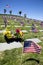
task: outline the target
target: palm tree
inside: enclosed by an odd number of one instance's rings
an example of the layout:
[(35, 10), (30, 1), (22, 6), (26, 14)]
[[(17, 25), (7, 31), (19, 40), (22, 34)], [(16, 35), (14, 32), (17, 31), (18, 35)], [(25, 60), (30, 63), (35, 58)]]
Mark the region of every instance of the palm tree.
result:
[(12, 10), (9, 11), (10, 15), (12, 14)]
[(5, 8), (4, 10), (4, 14), (5, 14), (7, 10)]
[(21, 16), (22, 11), (19, 11), (19, 15)]

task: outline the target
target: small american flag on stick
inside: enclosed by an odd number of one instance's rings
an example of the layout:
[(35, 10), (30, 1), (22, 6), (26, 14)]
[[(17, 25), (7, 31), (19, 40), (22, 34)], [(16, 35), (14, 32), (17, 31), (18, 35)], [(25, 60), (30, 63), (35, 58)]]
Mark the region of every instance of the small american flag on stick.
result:
[(40, 53), (41, 49), (41, 48), (42, 47), (37, 44), (31, 41), (24, 41), (24, 47), (23, 52), (26, 53), (30, 52), (35, 53)]
[(7, 3), (6, 8), (10, 8), (10, 7)]

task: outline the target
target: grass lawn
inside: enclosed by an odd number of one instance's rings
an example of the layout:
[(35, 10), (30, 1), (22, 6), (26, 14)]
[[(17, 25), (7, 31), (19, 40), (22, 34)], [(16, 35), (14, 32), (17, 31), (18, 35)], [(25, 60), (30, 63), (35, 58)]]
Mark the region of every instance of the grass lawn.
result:
[[(39, 60), (40, 60), (40, 61), (39, 65), (43, 65), (43, 43), (43, 39), (40, 38), (43, 36), (43, 32), (42, 32), (35, 33), (28, 31), (32, 29), (28, 27), (26, 27), (24, 26), (29, 24), (25, 24), (28, 22), (26, 21), (24, 21), (25, 25), (22, 27), (19, 28), (22, 30), (27, 30), (28, 32), (29, 33), (24, 33), (23, 37), (24, 39), (33, 38), (39, 38), (42, 42), (38, 44), (41, 46), (42, 46), (42, 49), (40, 54), (34, 53), (23, 53), (23, 48), (15, 49), (9, 50), (11, 51), (7, 50), (3, 52), (0, 52), (0, 65), (38, 65), (37, 62), (33, 61), (27, 61), (24, 63), (22, 62), (29, 58), (35, 58)], [(9, 19), (9, 25), (8, 23), (9, 27), (10, 25), (9, 30), (13, 30), (14, 32), (14, 34), (16, 29), (15, 25), (20, 25), (20, 23), (16, 21)], [(6, 27), (1, 27), (1, 24), (5, 24), (3, 22), (2, 15), (0, 15), (0, 30), (6, 29), (4, 28)], [(3, 33), (0, 33), (0, 44), (2, 42), (6, 42), (4, 38), (4, 37)], [(38, 30), (42, 30), (43, 28), (42, 29), (38, 23), (37, 25), (38, 27), (37, 28)], [(30, 21), (29, 27), (31, 25), (33, 21)], [(22, 46), (24, 43), (25, 42), (22, 42)]]

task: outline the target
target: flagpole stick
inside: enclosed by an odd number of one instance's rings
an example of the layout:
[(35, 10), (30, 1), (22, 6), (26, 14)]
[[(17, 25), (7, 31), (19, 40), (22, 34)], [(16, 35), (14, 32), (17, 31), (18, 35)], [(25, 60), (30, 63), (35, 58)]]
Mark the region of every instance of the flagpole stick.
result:
[[(21, 65), (22, 65), (22, 61), (23, 57), (22, 58), (23, 52), (23, 48), (22, 46), (22, 50), (21, 59)], [(24, 47), (24, 42), (23, 45)]]
[(23, 51), (23, 47), (22, 47), (21, 58), (21, 65), (22, 65), (22, 57)]

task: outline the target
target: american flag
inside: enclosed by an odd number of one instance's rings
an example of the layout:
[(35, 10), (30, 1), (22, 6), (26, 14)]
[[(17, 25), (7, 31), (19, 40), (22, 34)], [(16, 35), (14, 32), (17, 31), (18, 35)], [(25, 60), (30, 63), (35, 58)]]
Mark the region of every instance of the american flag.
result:
[(31, 41), (24, 41), (24, 47), (23, 52), (26, 53), (30, 52), (35, 53), (40, 53), (41, 49), (41, 48), (42, 47), (37, 44)]
[(10, 7), (7, 3), (6, 8), (10, 8)]

